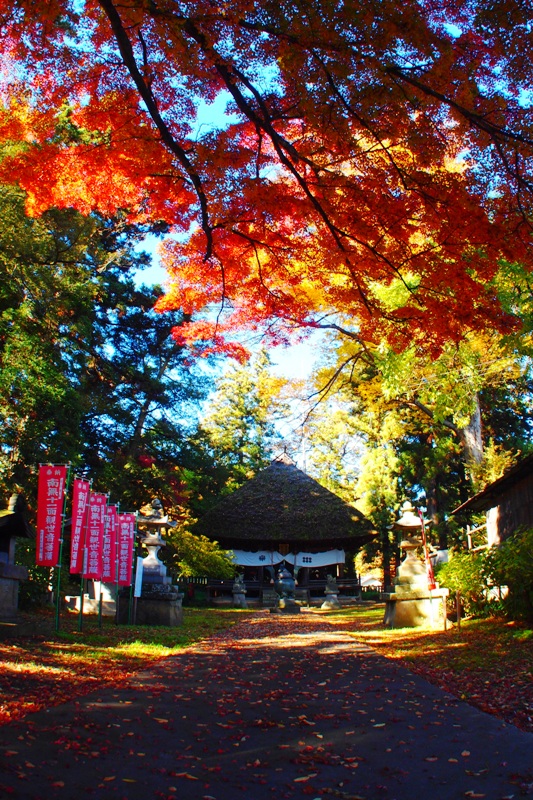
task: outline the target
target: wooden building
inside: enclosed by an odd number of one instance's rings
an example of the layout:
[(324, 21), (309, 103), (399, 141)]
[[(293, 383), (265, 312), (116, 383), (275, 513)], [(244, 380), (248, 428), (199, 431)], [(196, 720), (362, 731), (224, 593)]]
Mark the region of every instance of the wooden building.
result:
[(471, 498), (454, 511), (454, 515), (464, 512), (486, 512), (487, 535), (488, 545), (496, 545), (502, 542), (520, 528), (528, 528), (533, 527), (533, 454), (523, 459), (510, 469), (499, 479), (490, 484), (482, 491)]
[(287, 455), (283, 454), (232, 494), (225, 497), (199, 520), (194, 531), (218, 542), (225, 549), (232, 550), (247, 586), (271, 584), (282, 565), (294, 574), (300, 588), (312, 585), (324, 585), (328, 573), (337, 578), (344, 578), (347, 553), (354, 554), (375, 535), (372, 525), (360, 512), (300, 470)]

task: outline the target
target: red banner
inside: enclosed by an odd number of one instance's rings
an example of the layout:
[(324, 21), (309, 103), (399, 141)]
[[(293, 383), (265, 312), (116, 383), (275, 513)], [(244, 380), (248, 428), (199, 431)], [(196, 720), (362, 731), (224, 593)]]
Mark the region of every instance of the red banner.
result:
[(75, 477), (73, 484), (72, 518), (71, 529), (71, 544), (70, 573), (80, 573), (82, 570), (84, 539), (84, 535), (86, 527), (88, 504), (90, 489), (90, 482)]
[(38, 487), (37, 534), (36, 565), (53, 567), (58, 566), (64, 495), (68, 466), (41, 465), (39, 468)]
[(117, 550), (118, 566), (118, 585), (123, 586), (130, 586), (132, 582), (132, 570), (133, 548), (134, 544), (136, 519), (134, 513), (118, 514), (118, 523), (117, 536), (118, 546)]
[(89, 579), (100, 580), (102, 572), (102, 557), (105, 515), (107, 496), (103, 494), (91, 493), (89, 498), (89, 502), (84, 552), (84, 563), (82, 573), (83, 577)]
[(108, 505), (106, 511), (103, 544), (103, 555), (102, 572), (101, 581), (109, 583), (115, 583), (117, 579), (116, 536), (117, 522), (117, 508), (113, 505)]

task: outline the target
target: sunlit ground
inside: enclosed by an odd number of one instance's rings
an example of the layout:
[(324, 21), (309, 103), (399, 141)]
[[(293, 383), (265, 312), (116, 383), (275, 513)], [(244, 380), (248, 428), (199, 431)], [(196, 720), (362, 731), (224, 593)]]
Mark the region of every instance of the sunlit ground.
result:
[(383, 605), (364, 604), (333, 611), (305, 609), (298, 615), (270, 614), (265, 610), (249, 611), (226, 609), (186, 609), (183, 625), (178, 628), (159, 628), (135, 626), (118, 626), (106, 617), (99, 628), (97, 618), (84, 618), (82, 632), (75, 616), (62, 619), (60, 631), (55, 631), (53, 616), (41, 616), (32, 620), (31, 629), (40, 631), (37, 635), (0, 639), (0, 724), (33, 711), (70, 700), (101, 687), (126, 685), (135, 673), (158, 661), (179, 654), (186, 648), (191, 652), (222, 652), (234, 642), (232, 627), (239, 622), (237, 647), (249, 652), (257, 648), (260, 667), (263, 648), (276, 651), (287, 647), (303, 651), (317, 647), (322, 654), (356, 653), (365, 658), (373, 658), (377, 654), (404, 662), (409, 668), (450, 692), (495, 715), (533, 732), (533, 634), (526, 627), (501, 620), (466, 620), (449, 630), (413, 629), (389, 629), (383, 625)]

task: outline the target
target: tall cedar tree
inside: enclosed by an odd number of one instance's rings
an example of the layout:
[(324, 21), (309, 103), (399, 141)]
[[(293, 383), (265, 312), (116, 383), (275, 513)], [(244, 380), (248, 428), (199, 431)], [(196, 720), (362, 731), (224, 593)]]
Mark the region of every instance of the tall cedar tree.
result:
[(288, 406), (283, 397), (283, 391), (288, 381), (272, 373), (267, 353), (261, 352), (244, 365), (231, 365), (215, 384), (215, 391), (212, 395), (196, 435), (190, 441), (190, 463), (194, 470), (186, 472), (192, 494), (191, 501), (193, 511), (200, 514), (221, 495), (233, 491), (260, 470), (266, 467), (282, 445), (282, 437), (275, 423), (288, 413)]

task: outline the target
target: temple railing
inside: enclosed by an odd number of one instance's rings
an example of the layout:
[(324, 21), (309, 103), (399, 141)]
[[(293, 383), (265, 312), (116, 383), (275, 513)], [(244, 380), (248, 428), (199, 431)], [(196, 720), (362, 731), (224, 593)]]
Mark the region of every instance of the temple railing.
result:
[[(209, 603), (218, 598), (231, 598), (234, 583), (233, 579), (219, 579), (203, 577), (190, 577), (179, 579), (180, 588), (187, 596), (204, 595)], [(309, 601), (314, 598), (324, 597), (327, 581), (322, 579), (309, 580), (304, 584), (296, 584), (296, 596)], [(359, 578), (337, 578), (336, 582), (339, 589), (339, 596), (360, 598), (362, 590)], [(269, 582), (251, 581), (245, 581), (247, 600), (261, 600), (264, 592), (273, 591), (273, 584)]]

